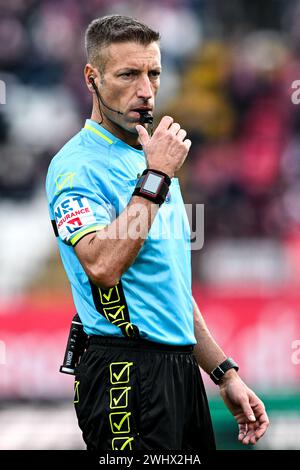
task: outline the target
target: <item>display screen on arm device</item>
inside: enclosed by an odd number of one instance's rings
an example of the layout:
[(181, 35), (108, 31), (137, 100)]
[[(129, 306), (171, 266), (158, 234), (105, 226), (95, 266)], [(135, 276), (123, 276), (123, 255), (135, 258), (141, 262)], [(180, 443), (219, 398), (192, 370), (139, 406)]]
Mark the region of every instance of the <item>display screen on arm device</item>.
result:
[(151, 193), (156, 194), (162, 179), (161, 176), (155, 175), (153, 173), (149, 173), (147, 179), (144, 184), (143, 186), (143, 190)]

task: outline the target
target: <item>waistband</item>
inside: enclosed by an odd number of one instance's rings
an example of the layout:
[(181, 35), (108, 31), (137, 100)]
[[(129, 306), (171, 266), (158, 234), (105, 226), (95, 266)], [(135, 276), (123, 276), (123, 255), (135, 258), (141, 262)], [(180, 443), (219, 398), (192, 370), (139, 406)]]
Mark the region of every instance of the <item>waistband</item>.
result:
[(161, 343), (157, 343), (139, 338), (137, 339), (133, 339), (118, 337), (103, 336), (97, 335), (91, 335), (88, 340), (88, 345), (93, 345), (105, 347), (117, 347), (129, 349), (135, 349), (148, 351), (174, 352), (172, 353), (192, 353), (195, 346), (191, 345), (182, 346), (176, 345), (169, 345)]

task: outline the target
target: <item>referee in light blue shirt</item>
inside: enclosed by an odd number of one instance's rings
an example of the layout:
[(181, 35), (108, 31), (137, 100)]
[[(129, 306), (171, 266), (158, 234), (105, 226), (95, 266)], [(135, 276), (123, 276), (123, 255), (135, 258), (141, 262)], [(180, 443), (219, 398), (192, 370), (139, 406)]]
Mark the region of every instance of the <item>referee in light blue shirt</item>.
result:
[(79, 424), (88, 450), (126, 450), (145, 449), (212, 450), (215, 446), (209, 410), (198, 364), (221, 386), (223, 398), (239, 424), (239, 439), (246, 443), (255, 443), (267, 428), (267, 417), (258, 398), (239, 378), (236, 363), (225, 355), (212, 338), (192, 297), (189, 226), (177, 179), (174, 175), (184, 162), (191, 144), (183, 128), (165, 115), (150, 138), (154, 100), (159, 87), (161, 67), (158, 33), (132, 18), (117, 15), (96, 19), (90, 24), (86, 33), (87, 64), (85, 68), (86, 84), (93, 97), (92, 115), (80, 132), (67, 143), (53, 159), (49, 168), (46, 185), (50, 215), (56, 230), (61, 257), (71, 285), (75, 306), (89, 339), (80, 363), (76, 370), (74, 401)]
[[(92, 120), (88, 120), (81, 132), (68, 142), (52, 161), (47, 178), (47, 187), (51, 219), (55, 220), (59, 235), (58, 243), (65, 268), (71, 283), (75, 305), (88, 335), (124, 336), (118, 325), (114, 307), (106, 316), (99, 315), (99, 309), (95, 308), (93, 295), (96, 290), (86, 274), (73, 248), (85, 237), (112, 223), (128, 205), (138, 180), (147, 166), (143, 151), (130, 146)], [(193, 311), (191, 289), (191, 275), (189, 226), (177, 178), (172, 178), (167, 199), (156, 215), (146, 241), (142, 246), (136, 260), (124, 273), (118, 285), (111, 290), (108, 306), (120, 305), (115, 298), (122, 287), (128, 310), (130, 322), (137, 326), (141, 338), (160, 343), (176, 345), (191, 345), (196, 343), (193, 324)]]

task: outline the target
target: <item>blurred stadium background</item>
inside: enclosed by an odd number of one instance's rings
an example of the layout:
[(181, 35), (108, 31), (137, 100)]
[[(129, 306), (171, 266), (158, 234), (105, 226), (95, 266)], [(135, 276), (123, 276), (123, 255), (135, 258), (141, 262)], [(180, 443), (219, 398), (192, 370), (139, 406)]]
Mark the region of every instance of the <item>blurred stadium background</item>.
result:
[[(45, 173), (52, 156), (81, 126), (90, 113), (90, 96), (84, 87), (82, 70), (84, 65), (83, 32), (92, 18), (112, 13), (128, 14), (148, 23), (161, 32), (164, 70), (156, 115), (170, 114), (188, 130), (194, 141), (189, 157), (180, 175), (186, 203), (205, 203), (205, 242), (203, 250), (193, 251), (194, 294), (210, 327), (220, 344), (240, 363), (242, 376), (264, 399), (271, 418), (271, 429), (256, 449), (300, 449), (300, 206), (300, 106), (292, 102), (292, 83), (300, 77), (300, 2), (295, 0), (230, 0), (161, 0), (157, 1), (73, 0), (0, 0), (0, 73), (1, 85), (0, 126), (0, 200), (1, 220), (0, 245), (0, 449), (79, 449), (83, 447), (72, 406), (73, 378), (58, 373), (74, 309), (67, 280), (61, 266), (48, 216), (44, 190)], [(239, 449), (235, 423), (218, 397), (216, 388), (206, 379), (219, 449)]]

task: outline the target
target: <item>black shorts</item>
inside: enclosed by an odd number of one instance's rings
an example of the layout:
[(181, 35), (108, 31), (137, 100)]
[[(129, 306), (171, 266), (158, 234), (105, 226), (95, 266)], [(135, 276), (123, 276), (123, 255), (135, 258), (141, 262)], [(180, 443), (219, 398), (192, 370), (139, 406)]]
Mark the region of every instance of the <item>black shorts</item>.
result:
[(83, 356), (76, 375), (74, 400), (78, 421), (88, 450), (96, 451), (109, 450), (189, 450), (206, 451), (215, 449), (215, 442), (206, 395), (199, 369), (192, 352), (193, 346), (180, 347), (163, 345), (142, 340), (129, 340), (125, 338), (107, 338), (96, 336), (90, 339), (90, 344)]

